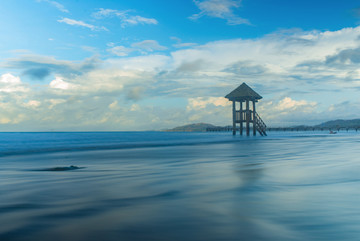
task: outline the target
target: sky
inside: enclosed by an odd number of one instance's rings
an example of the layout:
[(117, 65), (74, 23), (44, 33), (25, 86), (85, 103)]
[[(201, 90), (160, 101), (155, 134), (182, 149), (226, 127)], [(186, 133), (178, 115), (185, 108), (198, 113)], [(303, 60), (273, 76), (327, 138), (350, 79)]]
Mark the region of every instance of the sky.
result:
[(267, 125), (271, 127), (318, 124), (327, 120), (360, 118), (360, 1), (350, 0), (271, 0), (101, 0), (1, 0), (0, 8), (0, 131), (126, 131), (159, 130), (187, 124), (204, 122), (219, 125), (230, 125), (232, 120), (231, 103), (223, 97), (244, 82), (245, 82), (264, 98), (257, 103), (257, 111)]

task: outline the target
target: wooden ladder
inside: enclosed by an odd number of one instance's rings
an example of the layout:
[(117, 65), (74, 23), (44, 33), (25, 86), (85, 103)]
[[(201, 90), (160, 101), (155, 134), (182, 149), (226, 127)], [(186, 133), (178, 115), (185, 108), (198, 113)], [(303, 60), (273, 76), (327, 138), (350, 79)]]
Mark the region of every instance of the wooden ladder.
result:
[(256, 128), (262, 137), (263, 136), (267, 136), (266, 131), (266, 125), (260, 117), (257, 112), (255, 112), (256, 118), (255, 124)]

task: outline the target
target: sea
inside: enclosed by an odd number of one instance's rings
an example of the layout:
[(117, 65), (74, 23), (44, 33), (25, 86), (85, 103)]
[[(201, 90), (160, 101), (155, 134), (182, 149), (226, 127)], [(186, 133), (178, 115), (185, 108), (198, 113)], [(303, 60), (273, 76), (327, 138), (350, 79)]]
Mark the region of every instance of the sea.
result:
[(268, 132), (268, 136), (234, 136), (230, 133), (121, 132), (82, 132), (0, 133), (0, 241), (7, 241), (59, 241), (113, 241), (126, 240), (156, 241), (197, 240), (201, 241), (224, 240), (269, 240), (273, 241), (292, 240), (360, 240), (360, 132), (350, 131), (341, 131), (336, 134), (330, 134), (326, 131), (287, 132)]

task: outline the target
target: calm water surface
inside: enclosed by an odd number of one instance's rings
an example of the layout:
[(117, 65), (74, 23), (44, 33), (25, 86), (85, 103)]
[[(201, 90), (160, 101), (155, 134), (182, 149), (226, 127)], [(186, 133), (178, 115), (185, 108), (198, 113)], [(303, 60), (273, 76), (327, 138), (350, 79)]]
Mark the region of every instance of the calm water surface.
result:
[[(325, 132), (302, 132), (282, 133), (270, 132), (268, 137), (234, 137), (229, 133), (170, 133), (148, 132), (115, 132), (111, 133), (0, 133), (0, 240), (188, 240), (360, 240), (360, 133), (341, 132), (331, 136)], [(50, 167), (68, 167), (72, 165), (85, 168), (71, 171), (48, 171)]]

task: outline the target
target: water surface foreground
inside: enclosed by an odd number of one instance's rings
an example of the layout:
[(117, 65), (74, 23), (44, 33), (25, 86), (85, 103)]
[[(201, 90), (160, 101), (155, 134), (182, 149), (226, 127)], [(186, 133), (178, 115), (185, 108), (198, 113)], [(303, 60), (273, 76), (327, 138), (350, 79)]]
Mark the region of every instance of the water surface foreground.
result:
[[(112, 133), (0, 133), (0, 240), (69, 240), (267, 240), (358, 240), (360, 236), (360, 147), (360, 134), (353, 132), (330, 135), (325, 132), (304, 132), (282, 133), (270, 132), (268, 137), (234, 137), (229, 133), (198, 133), (116, 132)], [(65, 170), (51, 171), (59, 167)]]

